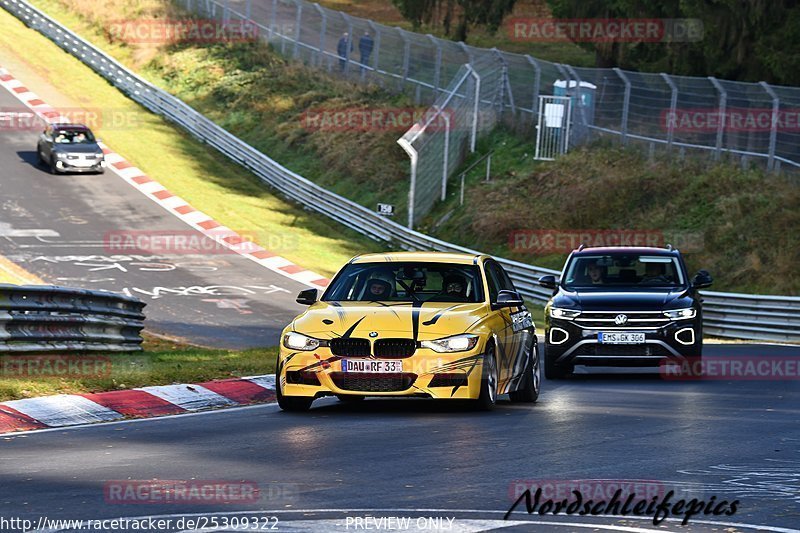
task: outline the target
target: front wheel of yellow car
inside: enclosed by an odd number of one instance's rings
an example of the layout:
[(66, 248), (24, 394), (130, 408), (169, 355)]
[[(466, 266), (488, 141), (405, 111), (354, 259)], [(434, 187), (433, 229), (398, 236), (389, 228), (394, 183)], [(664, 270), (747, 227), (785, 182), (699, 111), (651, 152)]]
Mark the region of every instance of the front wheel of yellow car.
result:
[(281, 391), (280, 383), (277, 384), (276, 391), (276, 396), (277, 402), (280, 408), (285, 411), (296, 412), (303, 412), (309, 409), (313, 401), (313, 397), (304, 397), (284, 396)]
[(537, 344), (533, 344), (531, 351), (531, 355), (529, 363), (522, 378), (519, 389), (508, 394), (512, 402), (517, 402), (532, 403), (537, 401), (540, 389), (540, 363)]
[(481, 410), (492, 410), (496, 404), (498, 379), (497, 374), (497, 367), (494, 346), (488, 343), (484, 357), (483, 370), (479, 397), (476, 401), (476, 407)]

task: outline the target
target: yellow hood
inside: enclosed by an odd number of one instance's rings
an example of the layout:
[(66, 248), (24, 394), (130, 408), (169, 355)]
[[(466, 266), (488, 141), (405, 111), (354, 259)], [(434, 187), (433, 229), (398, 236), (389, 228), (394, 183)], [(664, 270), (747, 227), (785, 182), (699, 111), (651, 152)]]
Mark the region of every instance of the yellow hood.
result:
[(369, 332), (378, 332), (378, 338), (395, 337), (429, 340), (471, 331), (489, 312), (488, 306), (483, 303), (445, 303), (435, 302), (414, 304), (395, 302), (317, 302), (304, 313), (297, 317), (291, 326), (294, 331), (325, 339), (347, 336), (355, 338), (369, 338)]

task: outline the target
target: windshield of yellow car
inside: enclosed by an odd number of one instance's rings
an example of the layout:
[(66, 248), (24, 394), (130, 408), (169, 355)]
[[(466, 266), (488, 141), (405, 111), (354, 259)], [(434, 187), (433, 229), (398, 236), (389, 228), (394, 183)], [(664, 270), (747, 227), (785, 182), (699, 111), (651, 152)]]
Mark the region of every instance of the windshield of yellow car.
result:
[(369, 263), (349, 264), (338, 274), (322, 297), (322, 301), (369, 301), (414, 302), (477, 303), (483, 301), (483, 284), (479, 266), (468, 265), (421, 262), (417, 263), (405, 262), (391, 263)]

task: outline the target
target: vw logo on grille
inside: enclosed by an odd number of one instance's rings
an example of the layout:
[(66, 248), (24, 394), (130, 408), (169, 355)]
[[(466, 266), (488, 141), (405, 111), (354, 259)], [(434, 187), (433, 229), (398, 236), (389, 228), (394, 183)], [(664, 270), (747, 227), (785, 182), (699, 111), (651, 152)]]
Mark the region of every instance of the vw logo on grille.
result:
[(628, 319), (627, 315), (623, 314), (619, 314), (615, 317), (614, 321), (616, 325), (623, 325), (627, 323)]
[(374, 338), (378, 336), (378, 332), (372, 331), (374, 332), (370, 332), (369, 335), (370, 338)]

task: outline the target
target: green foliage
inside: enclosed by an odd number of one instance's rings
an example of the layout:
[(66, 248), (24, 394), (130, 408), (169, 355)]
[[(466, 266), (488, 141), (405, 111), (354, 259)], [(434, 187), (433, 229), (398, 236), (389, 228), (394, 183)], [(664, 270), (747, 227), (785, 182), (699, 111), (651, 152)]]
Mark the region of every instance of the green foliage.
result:
[[(392, 0), (404, 18), (412, 23), (415, 29), (425, 24), (435, 27), (443, 27), (446, 34), (453, 37), (457, 40), (466, 41), (469, 28), (477, 26), (485, 27), (490, 33), (495, 33), (502, 22), (504, 17), (512, 11), (516, 0)], [(454, 21), (456, 25), (453, 32)]]
[(721, 78), (744, 81), (764, 81), (787, 85), (800, 85), (800, 58), (796, 52), (800, 47), (800, 3), (795, 0), (547, 0), (555, 18), (631, 18), (698, 19), (703, 25), (703, 38), (696, 42), (650, 43), (578, 43), (581, 47), (595, 52), (597, 67), (617, 67), (646, 71), (667, 71), (675, 74), (701, 76), (713, 75)]

